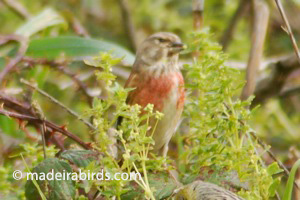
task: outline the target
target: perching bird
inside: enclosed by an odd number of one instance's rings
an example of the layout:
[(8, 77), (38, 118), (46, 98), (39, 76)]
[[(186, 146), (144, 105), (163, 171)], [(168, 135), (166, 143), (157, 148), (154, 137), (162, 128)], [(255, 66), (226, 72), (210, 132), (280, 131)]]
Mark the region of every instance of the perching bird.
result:
[(243, 199), (232, 192), (216, 185), (211, 183), (200, 181), (195, 181), (185, 186), (176, 194), (175, 199), (178, 200), (243, 200)]
[[(184, 81), (178, 63), (179, 54), (185, 47), (178, 36), (172, 33), (164, 32), (159, 32), (148, 37), (139, 47), (137, 51), (136, 59), (133, 66), (132, 71), (125, 85), (126, 88), (136, 88), (130, 92), (127, 99), (127, 103), (131, 105), (138, 104), (143, 107), (153, 103), (155, 110), (164, 114), (163, 118), (158, 123), (153, 136), (155, 143), (153, 151), (161, 155), (166, 156), (168, 149), (168, 144), (174, 133), (181, 116), (184, 104), (185, 93), (184, 86)], [(149, 135), (156, 122), (156, 119), (150, 119), (150, 128)]]

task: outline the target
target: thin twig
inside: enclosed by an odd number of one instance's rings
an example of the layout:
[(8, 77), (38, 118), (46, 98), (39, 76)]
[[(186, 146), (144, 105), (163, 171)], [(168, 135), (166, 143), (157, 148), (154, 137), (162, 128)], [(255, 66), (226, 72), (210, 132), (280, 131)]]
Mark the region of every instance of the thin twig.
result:
[[(266, 168), (266, 166), (265, 162), (262, 158), (258, 160), (260, 161), (260, 162), (263, 167)], [(259, 155), (259, 152), (256, 146), (253, 145), (254, 147), (255, 152), (258, 157), (262, 157)], [(277, 199), (280, 200), (281, 200), (281, 199), (278, 192), (276, 190), (275, 194)], [(251, 136), (252, 135), (247, 134), (249, 139), (251, 142), (252, 144), (253, 142)]]
[(2, 45), (11, 41), (18, 41), (18, 42), (24, 39), (22, 36), (14, 34), (11, 34), (7, 35), (0, 35), (0, 45)]
[(87, 98), (89, 105), (91, 106), (93, 101), (93, 97), (89, 94), (88, 90), (88, 86), (76, 76), (78, 75), (76, 74), (67, 68), (68, 67), (62, 66), (56, 66), (57, 70), (61, 72), (65, 75), (71, 78), (75, 84), (77, 84), (79, 88), (84, 94)]
[(26, 8), (18, 1), (14, 0), (3, 0), (4, 3), (13, 11), (18, 15), (24, 19), (26, 19), (30, 18), (30, 15)]
[(134, 24), (131, 16), (130, 13), (128, 2), (127, 0), (118, 0), (122, 15), (123, 25), (129, 40), (130, 41), (130, 45), (133, 50), (136, 51), (137, 48), (136, 35)]
[(78, 136), (74, 135), (68, 131), (64, 128), (62, 128), (55, 124), (47, 120), (42, 120), (37, 117), (31, 116), (26, 115), (8, 111), (3, 109), (0, 109), (0, 114), (10, 117), (12, 117), (21, 120), (29, 121), (34, 123), (38, 123), (40, 124), (45, 123), (46, 126), (54, 131), (59, 132), (76, 142), (84, 148), (87, 149), (92, 149), (92, 148), (89, 144), (82, 141)]
[(88, 86), (81, 80), (77, 77), (77, 75), (66, 67), (66, 63), (62, 62), (52, 61), (44, 59), (36, 60), (29, 57), (25, 57), (24, 56), (23, 61), (27, 63), (31, 66), (38, 64), (44, 65), (48, 65), (61, 72), (65, 75), (69, 77), (74, 82), (83, 93), (86, 97), (90, 105), (92, 105), (93, 99), (93, 97), (89, 94), (88, 90)]
[(20, 36), (14, 36), (12, 37), (11, 35), (7, 37), (3, 39), (3, 35), (2, 37), (0, 35), (0, 44), (2, 40), (1, 40), (2, 38), (5, 43), (6, 42), (10, 40), (17, 40), (20, 44), (20, 46), (16, 56), (8, 62), (4, 68), (0, 73), (0, 86), (3, 82), (3, 80), (6, 75), (21, 61), (22, 61), (23, 58), (28, 46), (28, 39)]
[(71, 23), (73, 29), (77, 35), (84, 36), (86, 38), (90, 38), (90, 36), (88, 32), (85, 28), (75, 16), (72, 16)]
[(296, 55), (293, 54), (293, 55), (282, 59), (275, 63), (273, 63), (269, 66), (272, 68), (272, 73), (268, 76), (262, 79), (258, 82), (254, 93), (255, 97), (251, 104), (251, 107), (254, 107), (259, 104), (266, 102), (266, 100), (271, 98), (280, 94), (290, 75), (297, 70), (299, 70), (300, 66)]
[(250, 53), (247, 66), (246, 77), (246, 84), (243, 89), (241, 96), (241, 99), (244, 100), (248, 99), (248, 97), (252, 95), (255, 89), (256, 83), (257, 74), (263, 55), (263, 49), (267, 31), (269, 15), (269, 10), (267, 5), (265, 2), (258, 0), (252, 0), (253, 19), (253, 27), (251, 47)]
[[(288, 177), (290, 173), (288, 170), (280, 160), (278, 160), (274, 154), (264, 142), (257, 136), (255, 132), (251, 131), (249, 132), (251, 135), (258, 143), (268, 154), (273, 160), (273, 161), (277, 162), (280, 168), (282, 168), (286, 176)], [(241, 125), (245, 126), (245, 124), (243, 120), (238, 120)], [(229, 110), (230, 110), (229, 106), (225, 103), (224, 102), (224, 106)], [(297, 187), (299, 189), (296, 183), (294, 181), (294, 183)]]
[(38, 101), (33, 101), (31, 105), (31, 107), (36, 115), (41, 121), (42, 119), (42, 125), (41, 123), (40, 128), (42, 139), (43, 148), (44, 158), (45, 159), (47, 158), (46, 151), (46, 143), (45, 136), (46, 130), (45, 121), (46, 119), (42, 110), (40, 106), (37, 102)]
[(280, 91), (279, 97), (283, 97), (283, 98), (291, 96), (295, 94), (296, 94), (300, 93), (300, 87), (298, 86), (296, 87), (290, 88), (281, 92)]
[(252, 137), (256, 140), (257, 140), (257, 141), (269, 155), (274, 161), (278, 163), (279, 166), (283, 169), (285, 174), (288, 176), (289, 176), (290, 172), (288, 170), (281, 161), (277, 159), (273, 152), (270, 149), (269, 151), (269, 147), (259, 138), (258, 137), (252, 130), (250, 133)]
[[(16, 99), (10, 96), (6, 95), (1, 92), (0, 93), (0, 100), (6, 108), (16, 111), (23, 114), (31, 116), (35, 116), (35, 113), (33, 113), (33, 109), (31, 107), (33, 106), (27, 102), (20, 102)], [(49, 128), (46, 129), (48, 130), (44, 133), (50, 136), (52, 136), (48, 138), (48, 141), (50, 141), (63, 151), (65, 150), (65, 148), (63, 144), (57, 137), (57, 135), (53, 135), (50, 133), (54, 131), (53, 130)], [(31, 123), (37, 128), (41, 127), (39, 123)]]
[(96, 129), (91, 123), (80, 117), (80, 115), (71, 109), (69, 108), (59, 101), (52, 96), (47, 93), (41, 89), (36, 86), (35, 86), (29, 82), (23, 79), (20, 80), (20, 81), (29, 87), (35, 90), (42, 95), (46, 97), (52, 102), (59, 106), (65, 110), (70, 114), (80, 121), (82, 122), (91, 129), (93, 130), (97, 130)]
[(286, 28), (285, 30), (289, 36), (291, 41), (296, 55), (298, 59), (299, 64), (300, 62), (300, 53), (293, 33), (288, 20), (282, 5), (280, 0), (275, 0), (276, 3), (282, 18), (285, 24)]
[[(274, 154), (263, 141), (259, 139), (257, 135), (252, 131), (250, 133), (255, 140), (257, 140), (257, 141), (263, 148), (274, 161), (278, 164), (280, 168), (282, 168), (287, 177), (289, 177), (290, 173), (289, 171), (280, 160), (278, 160)], [(294, 185), (298, 190), (300, 189), (295, 181), (294, 180)]]

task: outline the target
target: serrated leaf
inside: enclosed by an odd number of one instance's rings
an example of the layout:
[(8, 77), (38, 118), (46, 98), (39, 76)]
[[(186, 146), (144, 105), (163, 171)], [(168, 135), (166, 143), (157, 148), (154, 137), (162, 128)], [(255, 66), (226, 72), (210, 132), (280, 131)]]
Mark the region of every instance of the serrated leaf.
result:
[(50, 8), (47, 8), (37, 15), (32, 18), (19, 28), (17, 29), (15, 33), (18, 35), (21, 35), (25, 37), (29, 37), (38, 32), (44, 29), (54, 25), (63, 24), (65, 23), (65, 20), (54, 10)]
[(85, 167), (89, 165), (91, 161), (97, 160), (97, 156), (95, 152), (88, 150), (68, 150), (61, 153), (60, 157), (67, 160), (72, 163), (79, 167)]
[[(150, 187), (154, 189), (154, 193), (155, 199), (159, 200), (160, 199), (165, 199), (168, 197), (170, 197), (174, 190), (177, 186), (173, 179), (168, 176), (168, 174), (161, 172), (162, 173), (154, 174), (148, 174), (148, 176)], [(144, 199), (144, 194), (141, 189), (137, 184), (133, 182), (130, 187), (131, 187), (131, 190), (127, 193), (123, 195), (122, 195), (121, 199), (123, 200), (136, 199)]]
[[(56, 158), (48, 158), (32, 169), (31, 173), (36, 173), (40, 175), (43, 174), (47, 175), (48, 173), (52, 173), (52, 169), (53, 171), (53, 180), (36, 180), (41, 190), (48, 200), (57, 200), (55, 199), (65, 200), (74, 199), (75, 195), (75, 187), (74, 183), (71, 178), (63, 180), (58, 180), (54, 177), (57, 172), (64, 173), (72, 173), (71, 166), (67, 162), (60, 160)], [(40, 196), (36, 188), (31, 180), (27, 180), (25, 187), (25, 193), (26, 199), (39, 199)], [(49, 179), (52, 179), (50, 176), (49, 174)], [(38, 176), (39, 178), (42, 176)]]
[(29, 45), (26, 55), (31, 56), (37, 58), (44, 58), (53, 59), (58, 57), (62, 54), (68, 57), (71, 57), (79, 59), (83, 59), (84, 57), (97, 55), (101, 52), (105, 52), (110, 51), (112, 55), (119, 58), (124, 56), (123, 62), (129, 65), (133, 64), (135, 58), (134, 55), (125, 49), (115, 44), (106, 41), (100, 40), (83, 38), (75, 36), (61, 36), (57, 37), (50, 37), (32, 40)]

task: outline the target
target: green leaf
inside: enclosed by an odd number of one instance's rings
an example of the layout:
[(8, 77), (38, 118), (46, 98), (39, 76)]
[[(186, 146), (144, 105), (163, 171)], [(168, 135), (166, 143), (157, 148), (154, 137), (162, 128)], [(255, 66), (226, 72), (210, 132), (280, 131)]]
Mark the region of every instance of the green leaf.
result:
[[(162, 173), (154, 174), (148, 174), (149, 183), (151, 188), (154, 188), (155, 192), (154, 193), (155, 199), (159, 200), (160, 199), (165, 199), (171, 195), (176, 187), (177, 187), (176, 184), (173, 179), (169, 177), (167, 173), (166, 173), (160, 172)], [(138, 199), (144, 199), (144, 194), (141, 188), (136, 185), (136, 183), (132, 183), (130, 187), (132, 188), (125, 194), (121, 196), (121, 200)]]
[(42, 67), (44, 68), (39, 67), (35, 67), (35, 68), (30, 69), (26, 72), (26, 76), (24, 76), (28, 78), (26, 79), (34, 79), (38, 85), (38, 87), (43, 89), (43, 87), (47, 79), (47, 77), (49, 73), (51, 70), (48, 68)]
[[(37, 182), (37, 180), (33, 179), (32, 178), (32, 182), (33, 184), (37, 190), (42, 200), (46, 200), (46, 198), (43, 192)], [(20, 155), (22, 159), (22, 161), (28, 172), (28, 173), (32, 173), (31, 172), (22, 154), (22, 152)]]
[(300, 163), (300, 158), (293, 166), (289, 176), (288, 180), (284, 194), (283, 200), (291, 200), (292, 198), (292, 193), (294, 182), (295, 177), (298, 167), (299, 169)]
[[(48, 200), (54, 200), (58, 199), (65, 200), (74, 199), (75, 195), (75, 187), (74, 183), (71, 179), (70, 175), (68, 180), (66, 177), (64, 181), (61, 175), (61, 180), (56, 180), (55, 175), (58, 171), (62, 174), (72, 173), (71, 166), (67, 162), (60, 160), (56, 158), (48, 158), (42, 162), (31, 171), (31, 173), (37, 173), (39, 178), (41, 179), (41, 174), (45, 174), (52, 173), (53, 169), (53, 180), (41, 180), (36, 180), (43, 193)], [(36, 188), (31, 180), (27, 180), (25, 187), (25, 193), (26, 199), (39, 199), (40, 196)], [(51, 175), (49, 175), (49, 179), (52, 179)]]
[(38, 32), (51, 26), (57, 25), (60, 24), (65, 24), (65, 20), (54, 10), (50, 8), (47, 8), (37, 15), (32, 18), (23, 25), (17, 29), (15, 33), (19, 35), (21, 35), (25, 37), (29, 37)]
[(24, 136), (23, 131), (19, 130), (18, 127), (17, 122), (13, 119), (9, 118), (6, 116), (0, 116), (0, 121), (1, 129), (3, 133), (11, 136), (17, 138), (23, 138)]
[(269, 192), (271, 197), (275, 195), (277, 190), (280, 185), (281, 181), (280, 178), (276, 178), (278, 179), (275, 179), (269, 188)]
[(115, 44), (108, 42), (100, 40), (83, 38), (75, 36), (62, 36), (58, 37), (51, 37), (32, 40), (29, 44), (28, 50), (26, 55), (38, 58), (44, 58), (53, 59), (58, 57), (62, 54), (64, 54), (68, 57), (74, 57), (78, 59), (82, 59), (82, 57), (98, 55), (100, 52), (104, 52), (111, 51), (112, 55), (119, 58), (125, 56), (124, 60), (129, 66), (133, 63), (135, 58), (134, 55), (125, 49)]
[(267, 171), (269, 175), (273, 175), (279, 173), (283, 171), (278, 165), (276, 162), (275, 162), (271, 164), (267, 167)]
[(65, 159), (79, 167), (85, 167), (89, 165), (92, 161), (97, 160), (97, 156), (95, 152), (88, 150), (66, 150), (68, 151), (64, 151), (60, 156), (61, 158)]

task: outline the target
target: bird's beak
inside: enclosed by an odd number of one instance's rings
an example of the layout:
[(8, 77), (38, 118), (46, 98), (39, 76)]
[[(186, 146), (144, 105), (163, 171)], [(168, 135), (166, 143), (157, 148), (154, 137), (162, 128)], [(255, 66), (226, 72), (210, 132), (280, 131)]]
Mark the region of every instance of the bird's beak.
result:
[(187, 48), (188, 47), (184, 44), (180, 42), (174, 42), (171, 44), (171, 48), (175, 51), (179, 52)]

